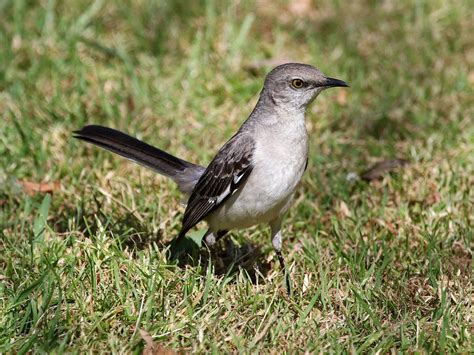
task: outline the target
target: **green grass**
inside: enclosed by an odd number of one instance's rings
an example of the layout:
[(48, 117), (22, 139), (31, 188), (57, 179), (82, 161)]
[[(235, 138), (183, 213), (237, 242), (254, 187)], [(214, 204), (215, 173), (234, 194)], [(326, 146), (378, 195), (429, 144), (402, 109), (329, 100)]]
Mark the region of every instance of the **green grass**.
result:
[[(308, 11), (303, 0), (291, 5), (263, 0), (257, 2), (179, 1), (45, 1), (6, 0), (0, 1), (0, 278), (0, 352), (140, 352), (144, 346), (139, 330), (144, 328), (161, 346), (178, 351), (251, 352), (303, 351), (316, 352), (472, 352), (472, 254), (474, 219), (474, 10), (473, 1), (320, 1)], [(167, 260), (165, 246), (179, 231), (183, 209), (174, 183), (116, 156), (71, 139), (71, 131), (91, 122), (118, 128), (187, 159), (205, 164), (246, 118), (255, 103), (268, 62), (277, 58), (312, 63), (330, 75), (350, 82), (350, 90), (331, 90), (322, 94), (308, 112), (307, 121), (311, 139), (310, 163), (286, 221), (284, 250), (291, 269), (295, 294), (288, 300), (266, 227), (231, 234), (240, 251), (250, 251), (245, 268), (231, 267), (227, 253), (200, 252), (191, 264), (181, 267)], [(409, 167), (371, 183), (346, 180), (349, 173), (362, 171), (376, 161), (397, 156), (411, 160)], [(52, 194), (26, 195), (20, 181), (61, 183)], [(251, 265), (259, 265), (259, 275), (251, 282)]]

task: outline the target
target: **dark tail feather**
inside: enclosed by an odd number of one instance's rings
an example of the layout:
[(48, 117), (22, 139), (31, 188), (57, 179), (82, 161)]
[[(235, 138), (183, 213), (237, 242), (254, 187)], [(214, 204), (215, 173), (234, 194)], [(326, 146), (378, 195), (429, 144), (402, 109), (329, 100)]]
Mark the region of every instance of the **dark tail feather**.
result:
[(174, 180), (182, 191), (189, 195), (204, 170), (202, 166), (196, 165), (178, 158), (166, 152), (141, 141), (117, 130), (97, 125), (90, 125), (84, 127), (80, 130), (74, 132), (74, 137), (96, 145), (127, 158), (132, 160)]

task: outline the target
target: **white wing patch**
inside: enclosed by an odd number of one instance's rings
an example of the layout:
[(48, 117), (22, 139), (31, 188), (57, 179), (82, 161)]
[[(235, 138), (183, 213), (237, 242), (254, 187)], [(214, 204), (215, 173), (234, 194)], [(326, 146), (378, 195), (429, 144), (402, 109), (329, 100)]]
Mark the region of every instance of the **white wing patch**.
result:
[[(227, 197), (230, 191), (231, 187), (231, 185), (229, 185), (223, 193), (218, 196), (216, 204), (218, 205), (219, 204)], [(233, 191), (233, 192), (234, 193), (236, 190)]]

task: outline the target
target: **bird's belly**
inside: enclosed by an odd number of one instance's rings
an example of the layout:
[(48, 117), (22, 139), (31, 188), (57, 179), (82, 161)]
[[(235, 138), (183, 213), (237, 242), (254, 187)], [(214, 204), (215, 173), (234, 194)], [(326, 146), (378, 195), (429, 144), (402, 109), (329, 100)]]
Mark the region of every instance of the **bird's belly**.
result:
[(263, 158), (259, 160), (257, 155), (257, 160), (253, 170), (245, 184), (231, 196), (217, 209), (207, 219), (212, 230), (233, 229), (246, 228), (257, 224), (269, 222), (284, 214), (290, 206), (293, 193), (302, 176), (306, 162), (306, 155), (297, 158), (283, 159), (282, 157), (265, 154)]

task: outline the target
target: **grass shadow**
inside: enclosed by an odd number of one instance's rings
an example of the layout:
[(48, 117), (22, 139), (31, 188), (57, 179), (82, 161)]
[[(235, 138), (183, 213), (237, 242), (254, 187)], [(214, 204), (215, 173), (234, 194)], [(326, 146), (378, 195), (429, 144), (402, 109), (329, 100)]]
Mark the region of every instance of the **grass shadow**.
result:
[(254, 283), (266, 277), (271, 268), (271, 263), (266, 261), (259, 245), (247, 241), (242, 244), (235, 244), (229, 234), (221, 240), (211, 247), (204, 246), (200, 247), (193, 241), (187, 238), (179, 242), (172, 241), (166, 245), (170, 259), (176, 261), (181, 268), (189, 266), (202, 266), (203, 273), (208, 267), (211, 263), (215, 276), (232, 275), (242, 270), (249, 276), (250, 280)]
[(63, 205), (54, 219), (49, 223), (58, 234), (64, 233), (71, 229), (70, 222), (67, 217), (74, 216), (74, 229), (80, 231), (85, 238), (94, 238), (98, 231), (105, 229), (110, 236), (118, 241), (118, 246), (123, 249), (128, 249), (132, 251), (141, 251), (147, 249), (152, 245), (156, 245), (160, 251), (164, 251), (170, 263), (176, 263), (180, 268), (201, 266), (201, 270), (205, 271), (211, 263), (215, 276), (230, 275), (234, 274), (243, 269), (252, 281), (256, 282), (259, 278), (266, 276), (271, 268), (271, 264), (266, 261), (259, 245), (247, 241), (239, 245), (235, 244), (229, 234), (210, 249), (205, 244), (201, 246), (188, 237), (178, 242), (174, 240), (167, 242), (160, 230), (154, 231), (145, 223), (138, 218), (133, 212), (127, 211), (123, 213), (116, 211), (112, 214), (105, 213), (102, 200), (94, 198), (93, 203), (87, 204), (83, 201), (78, 205)]

